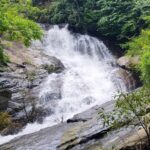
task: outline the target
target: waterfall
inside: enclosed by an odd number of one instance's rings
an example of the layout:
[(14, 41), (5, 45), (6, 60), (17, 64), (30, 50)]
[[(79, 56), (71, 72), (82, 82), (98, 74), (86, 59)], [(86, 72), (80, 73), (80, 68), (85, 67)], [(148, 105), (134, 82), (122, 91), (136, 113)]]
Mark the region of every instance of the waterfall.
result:
[[(118, 86), (118, 82), (114, 79), (113, 74), (114, 70), (116, 69), (115, 64), (115, 60), (103, 42), (93, 37), (86, 35), (75, 34), (71, 34), (67, 27), (61, 28), (55, 26), (48, 31), (43, 43), (45, 52), (49, 55), (55, 56), (60, 59), (65, 66), (65, 71), (61, 75), (57, 74), (49, 75), (49, 76), (42, 89), (40, 94), (41, 100), (43, 107), (49, 107), (54, 114), (49, 117), (54, 119), (52, 122), (57, 119), (58, 123), (62, 118), (66, 120), (66, 119), (71, 117), (75, 114), (83, 111), (95, 105), (99, 105), (106, 102), (111, 100), (117, 91), (125, 88), (124, 86)], [(56, 98), (50, 97), (51, 93), (56, 96)]]
[(35, 48), (35, 46), (40, 46), (44, 51), (47, 55), (54, 56), (61, 60), (65, 67), (65, 69), (62, 73), (58, 74), (54, 73), (49, 75), (46, 81), (42, 84), (41, 88), (41, 92), (39, 94), (40, 100), (40, 104), (43, 108), (48, 109), (53, 113), (50, 116), (46, 117), (42, 125), (37, 123), (32, 124), (28, 124), (24, 130), (16, 135), (12, 135), (4, 137), (0, 137), (0, 144), (1, 144), (21, 135), (28, 134), (53, 125), (65, 120), (71, 117), (76, 114), (86, 110), (96, 105), (102, 104), (113, 99), (114, 95), (119, 91), (125, 91), (126, 88), (123, 82), (115, 77), (114, 73), (117, 68), (115, 63), (115, 59), (104, 44), (104, 43), (96, 38), (86, 35), (74, 34), (69, 31), (67, 27), (59, 28), (58, 26), (54, 26), (47, 31), (45, 36), (41, 45), (33, 44)]

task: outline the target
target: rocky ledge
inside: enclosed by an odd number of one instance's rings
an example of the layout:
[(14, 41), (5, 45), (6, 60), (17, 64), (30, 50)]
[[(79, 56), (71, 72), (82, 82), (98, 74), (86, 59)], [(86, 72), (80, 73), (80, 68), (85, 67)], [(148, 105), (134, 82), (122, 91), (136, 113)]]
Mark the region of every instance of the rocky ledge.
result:
[[(131, 147), (136, 150), (134, 146), (136, 142), (137, 146), (141, 146), (141, 139), (144, 139), (146, 136), (143, 130), (138, 126), (137, 127), (133, 126), (123, 127), (115, 131), (111, 131), (109, 127), (104, 127), (103, 121), (102, 121), (100, 117), (99, 112), (101, 108), (105, 108), (105, 112), (113, 111), (112, 110), (114, 106), (114, 101), (111, 101), (106, 103), (101, 106), (96, 106), (84, 112), (74, 116), (73, 118), (68, 120), (68, 121), (42, 130), (38, 132), (27, 135), (22, 136), (15, 139), (8, 143), (1, 146), (0, 145), (0, 150), (9, 150), (7, 149), (16, 150), (43, 150), (41, 149), (48, 150), (103, 150), (109, 150), (113, 149), (117, 150), (121, 150), (125, 149), (126, 150)], [(146, 150), (146, 146), (145, 149)], [(147, 149), (148, 150), (148, 146)]]
[(32, 122), (37, 121), (41, 122), (46, 115), (49, 113), (38, 106), (38, 101), (39, 97), (38, 94), (43, 83), (49, 74), (54, 72), (57, 73), (61, 73), (64, 69), (64, 65), (57, 58), (49, 56), (38, 50), (31, 50), (24, 47), (21, 44), (15, 43), (12, 44), (11, 49), (10, 47), (6, 48), (6, 51), (10, 58), (10, 62), (7, 67), (3, 68), (5, 69), (0, 71), (0, 112), (7, 112), (11, 117), (11, 125), (10, 125), (6, 128), (0, 131), (1, 135), (13, 134), (17, 132), (24, 126), (29, 122)]

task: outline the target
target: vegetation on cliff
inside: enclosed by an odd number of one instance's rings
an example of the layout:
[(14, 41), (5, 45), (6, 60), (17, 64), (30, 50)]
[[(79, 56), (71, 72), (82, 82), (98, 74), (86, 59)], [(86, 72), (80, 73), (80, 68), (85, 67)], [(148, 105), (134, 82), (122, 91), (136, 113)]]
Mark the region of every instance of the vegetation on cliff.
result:
[(149, 29), (142, 30), (141, 34), (137, 37), (134, 38), (125, 45), (126, 48), (128, 49), (127, 54), (131, 56), (136, 56), (140, 57), (140, 61), (138, 65), (136, 67), (141, 73), (141, 79), (143, 80), (144, 84), (149, 87), (150, 85), (150, 29), (148, 28)]
[(42, 35), (42, 30), (39, 25), (34, 22), (33, 21), (28, 19), (29, 14), (37, 11), (37, 8), (32, 7), (31, 5), (31, 1), (29, 0), (26, 1), (22, 0), (16, 0), (12, 1), (8, 0), (1, 0), (0, 3), (0, 62), (1, 66), (3, 63), (4, 65), (7, 60), (3, 50), (5, 46), (2, 42), (4, 40), (8, 40), (13, 41), (22, 42), (27, 46), (29, 46), (31, 42), (31, 40), (38, 39), (40, 39)]
[[(150, 14), (150, 5), (149, 1), (131, 0), (125, 0), (127, 1), (121, 0), (83, 0), (53, 0), (49, 2), (49, 5), (47, 4), (45, 14), (46, 18), (42, 18), (41, 22), (46, 22), (52, 24), (64, 23), (68, 23), (71, 27), (81, 31), (82, 30), (91, 32), (95, 32), (104, 36), (105, 36), (110, 39), (115, 39), (119, 40), (126, 39), (134, 35), (137, 35), (141, 29), (142, 28), (146, 26), (145, 22), (144, 17)], [(33, 0), (34, 4), (38, 5), (42, 4), (42, 7), (45, 1), (41, 0)]]

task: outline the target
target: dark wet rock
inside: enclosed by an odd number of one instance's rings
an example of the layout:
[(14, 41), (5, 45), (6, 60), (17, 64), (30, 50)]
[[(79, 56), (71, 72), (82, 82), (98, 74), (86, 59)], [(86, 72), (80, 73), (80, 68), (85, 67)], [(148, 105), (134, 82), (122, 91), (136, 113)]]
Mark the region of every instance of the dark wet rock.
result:
[(0, 132), (1, 135), (4, 136), (16, 134), (22, 130), (22, 129), (25, 125), (26, 124), (18, 123), (13, 123), (11, 124), (6, 128)]
[(45, 96), (41, 98), (43, 99), (44, 98), (47, 102), (51, 100), (56, 100), (61, 98), (61, 94), (59, 93), (47, 93), (44, 95)]
[(7, 90), (3, 89), (5, 90), (0, 90), (0, 111), (6, 110), (8, 106), (8, 103), (11, 98), (11, 92), (8, 90)]
[(120, 85), (118, 84), (124, 82), (122, 83), (124, 83), (126, 88), (127, 88), (128, 91), (134, 90), (137, 86), (138, 84), (134, 77), (133, 73), (127, 70), (120, 68), (119, 68), (114, 72), (114, 76), (117, 80), (121, 80), (122, 82), (118, 82), (117, 85)]
[(18, 110), (18, 111), (22, 109), (23, 108), (23, 104), (17, 103), (18, 102), (9, 101), (8, 107), (12, 109), (13, 110)]
[[(61, 75), (63, 74), (57, 74), (53, 75), (56, 77), (54, 79), (50, 79), (50, 81), (48, 77), (47, 81), (41, 86), (45, 86), (47, 87), (46, 90), (42, 91), (41, 90), (40, 100), (40, 104), (45, 108), (52, 108), (52, 109), (56, 107), (56, 105), (58, 102), (62, 97), (62, 92), (61, 94), (62, 88), (62, 84)], [(49, 104), (51, 105), (48, 105)]]
[(85, 98), (84, 97), (83, 102), (86, 103), (88, 105), (89, 105), (95, 101), (97, 101), (92, 97), (90, 96)]
[(57, 73), (61, 73), (65, 68), (63, 64), (62, 64), (60, 60), (55, 57), (51, 57), (51, 64), (47, 64), (49, 63), (43, 65), (43, 68), (49, 72), (47, 73), (53, 73), (51, 72)]
[(30, 113), (28, 113), (28, 118), (30, 122), (34, 122), (37, 121), (38, 123), (42, 123), (45, 117), (52, 114), (52, 111), (50, 110), (46, 110), (48, 109), (43, 108), (40, 106), (33, 109), (32, 107), (32, 111), (31, 109)]

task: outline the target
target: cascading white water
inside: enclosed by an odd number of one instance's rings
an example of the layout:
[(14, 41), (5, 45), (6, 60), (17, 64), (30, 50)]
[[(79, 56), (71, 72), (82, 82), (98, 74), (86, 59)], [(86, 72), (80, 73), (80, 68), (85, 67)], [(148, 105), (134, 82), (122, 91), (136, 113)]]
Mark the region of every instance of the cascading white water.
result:
[[(71, 117), (75, 114), (83, 111), (90, 107), (91, 107), (97, 104), (101, 104), (110, 100), (111, 100), (115, 93), (119, 90), (116, 85), (116, 81), (113, 80), (113, 72), (116, 68), (112, 66), (115, 64), (115, 60), (106, 47), (103, 42), (93, 37), (86, 35), (78, 35), (80, 34), (72, 35), (66, 27), (60, 29), (58, 26), (54, 26), (53, 28), (49, 30), (45, 39), (44, 44), (44, 48), (47, 54), (50, 55), (55, 56), (60, 59), (66, 68), (62, 75), (54, 74), (49, 76), (40, 94), (42, 98), (43, 108), (45, 105), (52, 110), (54, 114), (49, 118), (53, 123), (54, 120), (61, 121), (62, 118), (66, 120), (66, 119)], [(47, 95), (51, 94), (56, 83), (59, 85), (57, 90), (61, 96), (61, 98), (55, 100), (55, 105), (53, 105), (52, 99), (47, 99)], [(59, 77), (60, 81), (57, 81)], [(49, 101), (49, 106), (47, 102), (47, 101)]]
[(122, 81), (117, 81), (113, 74), (113, 72), (117, 69), (115, 66), (115, 60), (103, 42), (93, 37), (87, 35), (73, 34), (66, 28), (68, 27), (60, 28), (54, 25), (47, 33), (43, 41), (42, 47), (48, 55), (54, 56), (61, 60), (65, 67), (65, 70), (60, 74), (53, 73), (49, 75), (46, 81), (42, 86), (39, 96), (41, 100), (40, 105), (52, 111), (52, 114), (46, 118), (43, 124), (33, 123), (35, 124), (28, 124), (26, 128), (22, 132), (18, 134), (4, 137), (0, 137), (0, 144), (9, 141), (15, 137), (37, 131), (41, 129), (55, 124), (65, 120), (71, 117), (76, 114), (81, 112), (93, 106), (102, 104), (108, 101), (112, 100), (113, 96), (120, 90), (126, 90), (125, 86)]

